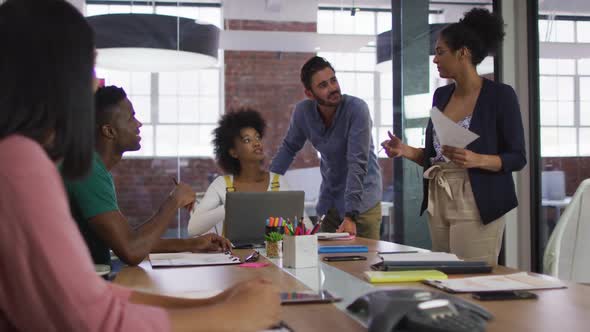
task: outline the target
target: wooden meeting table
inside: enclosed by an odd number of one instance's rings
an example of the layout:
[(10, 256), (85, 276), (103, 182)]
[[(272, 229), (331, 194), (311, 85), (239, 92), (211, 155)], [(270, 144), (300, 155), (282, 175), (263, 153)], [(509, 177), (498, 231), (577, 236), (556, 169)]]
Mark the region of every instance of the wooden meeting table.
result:
[[(286, 292), (311, 290), (309, 286), (297, 279), (300, 270), (284, 269), (276, 265), (276, 261), (263, 268), (244, 268), (233, 265), (197, 267), (163, 268), (153, 269), (147, 259), (137, 267), (124, 267), (115, 278), (114, 283), (135, 289), (154, 293), (179, 296), (204, 295), (224, 289), (237, 282), (257, 277), (268, 278)], [(489, 321), (487, 331), (505, 332), (510, 331), (590, 331), (590, 286), (572, 283), (566, 283), (568, 288), (562, 289), (535, 291), (538, 296), (538, 300), (494, 301), (478, 302), (466, 294), (458, 296), (483, 306), (494, 315), (494, 319)], [(349, 303), (335, 304), (307, 304), (283, 306), (282, 319), (295, 331), (367, 331), (365, 327), (342, 309)], [(351, 241), (320, 241), (320, 245), (358, 244), (368, 246), (370, 253), (360, 254), (368, 257), (367, 261), (358, 261), (319, 263), (326, 269), (340, 273), (345, 278), (349, 278), (363, 289), (377, 290), (381, 288), (423, 288), (433, 291), (438, 291), (419, 283), (401, 283), (380, 285), (374, 288), (363, 279), (363, 272), (370, 270), (370, 265), (380, 261), (376, 252), (415, 249), (411, 247), (388, 242), (358, 238)], [(513, 269), (499, 266), (494, 269), (493, 274), (503, 274), (519, 272)], [(243, 258), (250, 254), (252, 250), (235, 250), (235, 255)], [(270, 261), (262, 256), (260, 262)], [(453, 275), (449, 277), (463, 277)], [(351, 299), (344, 299), (350, 303)]]

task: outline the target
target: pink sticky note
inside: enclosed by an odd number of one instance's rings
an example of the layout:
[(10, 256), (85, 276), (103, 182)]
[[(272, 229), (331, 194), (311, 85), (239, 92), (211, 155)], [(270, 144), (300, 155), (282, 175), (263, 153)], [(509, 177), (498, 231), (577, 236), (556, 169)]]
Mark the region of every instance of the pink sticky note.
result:
[(264, 267), (269, 265), (269, 263), (265, 262), (246, 262), (248, 263), (243, 263), (237, 266), (240, 266), (238, 267), (255, 268), (259, 268)]

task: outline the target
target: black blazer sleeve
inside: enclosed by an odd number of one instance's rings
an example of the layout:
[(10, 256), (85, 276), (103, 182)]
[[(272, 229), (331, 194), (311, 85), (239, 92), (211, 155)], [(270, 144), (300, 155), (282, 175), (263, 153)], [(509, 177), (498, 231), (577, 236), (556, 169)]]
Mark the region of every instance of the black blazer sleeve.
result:
[(500, 85), (499, 97), (499, 115), (497, 121), (499, 152), (499, 156), (502, 161), (502, 172), (511, 172), (521, 170), (526, 164), (526, 155), (524, 134), (524, 130), (519, 105), (516, 94), (512, 87), (505, 85)]

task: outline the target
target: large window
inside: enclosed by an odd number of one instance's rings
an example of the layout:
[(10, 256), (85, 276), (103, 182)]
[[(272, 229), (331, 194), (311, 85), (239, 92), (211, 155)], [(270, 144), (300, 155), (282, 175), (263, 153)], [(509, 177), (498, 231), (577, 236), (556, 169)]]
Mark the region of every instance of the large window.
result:
[(541, 150), (542, 156), (581, 156), (590, 155), (587, 143), (590, 139), (588, 132), (590, 128), (588, 98), (583, 92), (590, 90), (590, 72), (584, 72), (584, 65), (589, 59), (559, 59), (541, 58), (540, 63), (540, 114), (542, 135), (541, 136)]
[(350, 10), (319, 9), (317, 19), (317, 29), (318, 33), (337, 34), (348, 34), (375, 35), (387, 31), (391, 29), (391, 15), (389, 10), (382, 10), (374, 9), (357, 11), (352, 17)]
[[(142, 132), (142, 147), (140, 151), (125, 153), (126, 157), (212, 157), (211, 133), (222, 111), (221, 98), (221, 71), (219, 65), (213, 67), (194, 71), (156, 73), (115, 71), (97, 67), (97, 76), (104, 79), (106, 85), (116, 85), (124, 88), (133, 104), (139, 120), (143, 123)], [(221, 11), (219, 7), (177, 6), (145, 6), (112, 4), (108, 5), (100, 5), (88, 4), (87, 9), (87, 16), (116, 13), (153, 13), (190, 18), (221, 27)]]
[[(539, 32), (539, 97), (541, 196), (539, 220), (532, 220), (536, 225), (537, 236), (534, 240), (536, 250), (533, 254), (534, 269), (550, 268), (542, 265), (544, 254), (554, 254), (559, 251), (567, 252), (567, 247), (552, 246), (545, 252), (546, 247), (551, 237), (556, 236), (553, 244), (567, 243), (567, 238), (563, 233), (554, 233), (555, 226), (568, 220), (562, 220), (564, 208), (568, 205), (582, 181), (590, 177), (589, 167), (590, 145), (590, 85), (590, 23), (589, 19), (590, 7), (583, 2), (567, 7), (565, 2), (552, 2), (544, 4), (540, 3), (540, 13), (538, 22)], [(576, 8), (575, 15), (561, 16), (560, 14), (571, 14), (572, 6)]]
[[(343, 93), (361, 98), (368, 104), (373, 124), (373, 139), (376, 146), (387, 137), (387, 131), (392, 128), (391, 95), (391, 78), (383, 80), (380, 73), (376, 68), (376, 57), (374, 45), (362, 48), (355, 52), (319, 52), (318, 56), (326, 58), (334, 66)], [(324, 9), (319, 9), (317, 19), (317, 33), (336, 34), (375, 35), (391, 29), (391, 15), (389, 10), (360, 10), (352, 16), (350, 10)], [(380, 152), (379, 157), (385, 157), (384, 152)]]
[[(543, 157), (558, 156), (585, 156), (590, 155), (590, 149), (587, 143), (590, 139), (590, 97), (583, 91), (590, 91), (590, 58), (580, 58), (576, 51), (579, 44), (590, 42), (588, 35), (590, 28), (590, 22), (569, 20), (550, 20), (544, 19), (539, 21), (539, 34), (541, 45), (541, 56), (539, 63), (541, 145), (541, 153)], [(550, 53), (542, 51), (548, 47), (552, 48), (562, 55), (558, 58), (543, 53)]]

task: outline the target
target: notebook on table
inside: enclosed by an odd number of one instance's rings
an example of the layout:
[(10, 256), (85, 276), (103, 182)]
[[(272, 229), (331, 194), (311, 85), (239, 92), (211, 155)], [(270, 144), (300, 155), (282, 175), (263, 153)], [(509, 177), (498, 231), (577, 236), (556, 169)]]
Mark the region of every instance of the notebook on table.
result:
[(221, 265), (240, 264), (241, 262), (239, 258), (228, 253), (187, 253), (184, 252), (180, 253), (160, 253), (150, 254), (149, 257), (152, 267), (169, 267), (192, 266), (202, 266)]
[(334, 253), (366, 253), (368, 252), (368, 248), (367, 246), (359, 245), (337, 245), (333, 246), (319, 246), (318, 251), (319, 254)]
[(422, 270), (420, 271), (400, 271), (390, 272), (368, 271), (364, 272), (365, 276), (369, 282), (374, 283), (381, 283), (404, 282), (415, 282), (425, 280), (427, 279), (432, 280), (436, 280), (447, 279), (447, 275), (439, 271), (433, 270)]
[(492, 267), (484, 261), (464, 261), (460, 259), (454, 254), (438, 252), (421, 252), (417, 253), (379, 254), (383, 261), (372, 265), (371, 268), (378, 271), (396, 271), (419, 270), (437, 270), (449, 274), (461, 274), (484, 273), (488, 273), (492, 271)]

